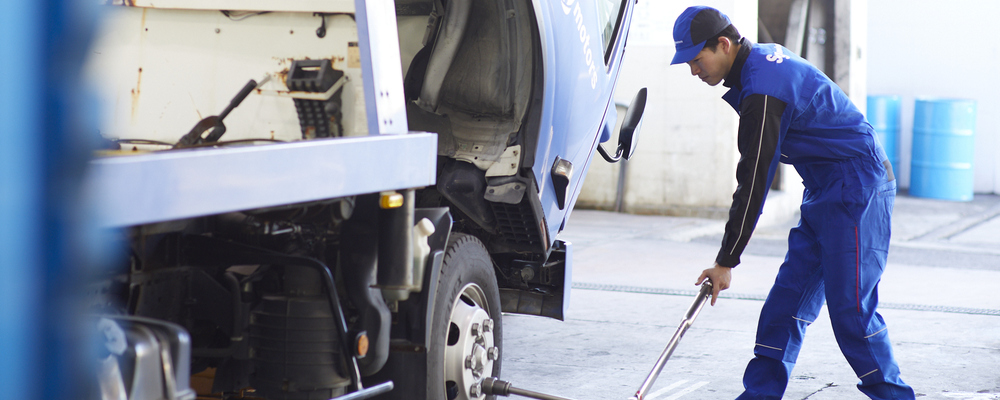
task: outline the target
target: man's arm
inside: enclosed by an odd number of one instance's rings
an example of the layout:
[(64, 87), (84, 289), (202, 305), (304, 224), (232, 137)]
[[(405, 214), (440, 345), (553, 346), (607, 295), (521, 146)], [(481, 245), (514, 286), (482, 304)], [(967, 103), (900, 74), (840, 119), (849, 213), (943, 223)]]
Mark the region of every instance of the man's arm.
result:
[(751, 94), (742, 101), (738, 134), (738, 148), (741, 154), (736, 173), (738, 186), (733, 196), (733, 201), (726, 226), (721, 248), (716, 259), (716, 264), (725, 267), (734, 267), (740, 263), (740, 257), (754, 229), (763, 205), (773, 174), (771, 167), (776, 158), (778, 151), (781, 117), (786, 107), (786, 103), (774, 97), (758, 94)]

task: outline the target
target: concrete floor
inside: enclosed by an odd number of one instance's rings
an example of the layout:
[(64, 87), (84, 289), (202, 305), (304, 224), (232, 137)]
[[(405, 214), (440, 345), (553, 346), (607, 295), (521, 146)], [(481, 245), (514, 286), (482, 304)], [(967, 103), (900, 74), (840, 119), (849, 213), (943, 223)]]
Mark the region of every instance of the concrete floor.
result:
[[(522, 388), (578, 399), (625, 399), (632, 395), (649, 372), (693, 300), (695, 280), (702, 269), (712, 266), (721, 238), (723, 221), (689, 218), (629, 215), (576, 209), (560, 238), (573, 242), (573, 292), (567, 321), (505, 314), (503, 378)], [(903, 377), (923, 399), (1000, 400), (1000, 299), (996, 290), (1000, 277), (1000, 196), (983, 195), (964, 203), (920, 199), (901, 194), (897, 199), (889, 263), (880, 285), (881, 313), (887, 322)], [(733, 399), (742, 392), (742, 372), (751, 356), (758, 313), (785, 251), (785, 235), (795, 220), (758, 228), (734, 274), (733, 285), (714, 306), (705, 308), (667, 364), (647, 398), (651, 400), (700, 399)], [(810, 328), (784, 399), (866, 399), (855, 387), (858, 380), (837, 347), (825, 312)]]

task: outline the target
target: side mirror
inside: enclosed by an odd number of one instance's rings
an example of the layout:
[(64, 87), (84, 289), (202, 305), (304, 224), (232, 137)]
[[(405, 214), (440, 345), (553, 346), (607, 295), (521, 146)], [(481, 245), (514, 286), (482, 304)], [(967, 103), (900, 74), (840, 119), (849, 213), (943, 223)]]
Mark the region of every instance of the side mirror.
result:
[(619, 134), (619, 141), (616, 153), (613, 157), (600, 145), (598, 145), (598, 151), (607, 162), (612, 163), (619, 162), (622, 158), (629, 159), (634, 152), (637, 144), (637, 135), (640, 129), (647, 96), (647, 88), (640, 89), (631, 102), (626, 112)]

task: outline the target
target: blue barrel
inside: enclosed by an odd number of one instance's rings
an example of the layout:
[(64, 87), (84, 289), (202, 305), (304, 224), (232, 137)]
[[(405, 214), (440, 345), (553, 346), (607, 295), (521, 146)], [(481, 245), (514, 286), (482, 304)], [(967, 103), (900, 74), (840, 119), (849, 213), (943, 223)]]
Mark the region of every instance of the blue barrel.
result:
[(875, 130), (878, 137), (887, 155), (890, 162), (897, 172), (899, 169), (899, 163), (900, 119), (901, 97), (893, 95), (873, 95), (867, 97), (867, 118)]
[(911, 169), (910, 194), (914, 196), (959, 201), (971, 201), (973, 197), (973, 177), (974, 137), (976, 121), (976, 104), (975, 100), (957, 99), (923, 98), (915, 101)]

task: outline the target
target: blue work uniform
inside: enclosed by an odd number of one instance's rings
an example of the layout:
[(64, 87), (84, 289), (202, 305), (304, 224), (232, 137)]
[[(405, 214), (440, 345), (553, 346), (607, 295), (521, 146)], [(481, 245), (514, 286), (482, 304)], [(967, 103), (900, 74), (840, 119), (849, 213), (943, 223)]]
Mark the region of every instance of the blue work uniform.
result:
[(914, 399), (914, 391), (900, 379), (884, 320), (876, 311), (878, 300), (877, 287), (886, 264), (896, 183), (885, 153), (870, 123), (837, 85), (806, 61), (777, 44), (755, 44), (743, 38), (733, 66), (723, 85), (731, 88), (723, 97), (740, 115), (738, 146), (741, 156), (737, 168), (738, 182), (717, 263), (729, 267), (736, 266), (755, 226), (779, 162), (793, 165), (801, 176), (805, 187), (799, 224), (790, 231), (787, 254), (761, 312), (753, 357), (744, 374), (745, 391), (738, 399), (781, 399), (803, 340), (806, 327), (816, 319), (825, 299), (839, 346), (860, 380), (857, 388), (873, 399)]

